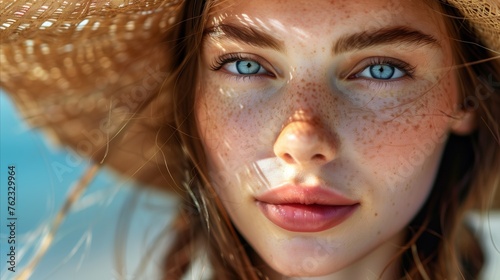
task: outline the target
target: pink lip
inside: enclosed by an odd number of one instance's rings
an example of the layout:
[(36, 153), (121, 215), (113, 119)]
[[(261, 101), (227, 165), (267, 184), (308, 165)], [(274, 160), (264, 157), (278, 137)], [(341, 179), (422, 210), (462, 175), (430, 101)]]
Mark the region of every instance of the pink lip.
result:
[(289, 185), (268, 191), (256, 198), (258, 207), (269, 220), (278, 226), (286, 230), (296, 232), (317, 232), (326, 230), (336, 226), (348, 218), (358, 207), (360, 203), (342, 196), (328, 189), (317, 187), (302, 187)]

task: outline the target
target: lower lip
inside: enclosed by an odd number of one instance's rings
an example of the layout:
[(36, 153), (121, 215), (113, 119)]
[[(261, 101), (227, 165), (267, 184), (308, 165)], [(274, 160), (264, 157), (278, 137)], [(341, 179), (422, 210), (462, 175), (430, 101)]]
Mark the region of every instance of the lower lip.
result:
[(351, 205), (341, 205), (337, 206), (323, 205), (286, 204), (270, 204), (258, 201), (257, 203), (259, 208), (268, 219), (276, 225), (286, 230), (294, 232), (320, 232), (334, 227), (338, 225), (348, 218), (357, 208), (359, 204)]

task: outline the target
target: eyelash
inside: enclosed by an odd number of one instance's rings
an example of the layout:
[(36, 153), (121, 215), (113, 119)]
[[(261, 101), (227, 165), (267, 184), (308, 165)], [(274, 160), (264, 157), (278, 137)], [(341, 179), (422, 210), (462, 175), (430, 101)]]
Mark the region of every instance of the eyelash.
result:
[[(388, 65), (397, 68), (405, 73), (405, 77), (414, 78), (415, 67), (403, 61), (391, 58), (383, 57), (371, 57), (368, 62), (363, 64), (365, 66), (358, 68), (355, 73), (347, 75), (347, 79), (352, 79), (361, 78), (357, 76), (367, 68), (372, 66), (379, 65)], [(390, 82), (390, 80), (384, 80), (372, 79), (381, 82)]]
[[(272, 78), (277, 77), (271, 69), (270, 71), (269, 63), (262, 59), (257, 56), (243, 53), (227, 53), (229, 54), (224, 54), (217, 56), (214, 62), (210, 66), (211, 71), (218, 71), (227, 65), (239, 61), (253, 61), (259, 64), (260, 66), (266, 73), (253, 74), (245, 75), (239, 75), (232, 73), (224, 73), (235, 79), (255, 79), (267, 77), (268, 78)], [(264, 65), (268, 65), (267, 67)]]
[[(414, 78), (415, 67), (405, 62), (396, 59), (384, 57), (373, 57), (368, 59), (370, 60), (361, 68), (354, 73), (347, 76), (347, 79), (351, 79), (364, 78), (362, 77), (356, 77), (367, 68), (372, 66), (379, 65), (388, 65), (397, 68), (405, 73), (404, 77), (410, 78)], [(210, 66), (211, 71), (217, 71), (223, 68), (226, 64), (238, 61), (245, 60), (250, 60), (254, 61), (258, 63), (265, 68), (258, 58), (256, 58), (253, 56), (246, 55), (239, 53), (231, 53), (218, 56), (214, 62)], [(236, 78), (247, 78), (254, 77), (260, 75), (240, 75), (242, 76), (235, 75)], [(391, 80), (369, 79), (380, 83), (384, 83), (391, 82)], [(267, 72), (271, 73), (270, 71)]]
[(213, 64), (210, 67), (211, 70), (216, 71), (220, 70), (220, 69), (226, 65), (226, 64), (243, 60), (247, 60), (254, 61), (260, 64), (267, 71), (266, 67), (263, 66), (264, 63), (259, 59), (253, 56), (243, 54), (239, 53), (228, 53), (230, 54), (225, 54), (217, 57)]
[(249, 59), (245, 57), (238, 53), (228, 53), (230, 54), (225, 54), (217, 57), (210, 67), (211, 70), (213, 71), (217, 71), (221, 69), (225, 64), (238, 61), (239, 60)]

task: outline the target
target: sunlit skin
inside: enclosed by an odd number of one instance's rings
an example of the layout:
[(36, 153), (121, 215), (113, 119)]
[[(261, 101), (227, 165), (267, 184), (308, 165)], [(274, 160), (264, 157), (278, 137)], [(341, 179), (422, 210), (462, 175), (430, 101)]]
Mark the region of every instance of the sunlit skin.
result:
[[(283, 277), (318, 277), (312, 279), (377, 279), (404, 241), (405, 227), (421, 207), (431, 190), (441, 155), (449, 132), (465, 133), (471, 129), (470, 117), (460, 111), (450, 44), (443, 21), (436, 6), (419, 1), (266, 1), (262, 0), (240, 1), (225, 1), (213, 9), (204, 39), (196, 101), (196, 115), (198, 128), (207, 158), (210, 180), (237, 229), (255, 250), (254, 262), (264, 264), (263, 271), (273, 279)], [(285, 184), (291, 184), (305, 188), (315, 186), (328, 188), (359, 204), (355, 211), (343, 222), (331, 228), (317, 232), (296, 232), (283, 229), (266, 218), (256, 205), (256, 196)], [(404, 38), (351, 48), (335, 48), (339, 40), (364, 31), (373, 32), (393, 29), (417, 31), (429, 38), (410, 42)], [(242, 28), (248, 26), (273, 38), (277, 44), (265, 46), (229, 36), (220, 25)], [(396, 260), (386, 270), (381, 279), (395, 279), (400, 272)]]

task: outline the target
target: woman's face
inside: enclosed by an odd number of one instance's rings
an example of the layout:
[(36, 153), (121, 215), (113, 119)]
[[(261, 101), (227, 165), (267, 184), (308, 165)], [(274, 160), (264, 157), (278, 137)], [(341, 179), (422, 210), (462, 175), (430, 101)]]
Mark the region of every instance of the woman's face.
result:
[(450, 69), (452, 57), (446, 31), (437, 7), (417, 1), (376, 0), (366, 1), (295, 1), (233, 0), (215, 6), (204, 36), (196, 103), (197, 125), (206, 154), (210, 180), (236, 227), (264, 262), (280, 274), (291, 276), (320, 276), (334, 273), (354, 279), (362, 279), (352, 275), (377, 277), (403, 240), (405, 227), (421, 207), (431, 190), (447, 134), (461, 125), (461, 120), (456, 120), (458, 95), (453, 73)]

